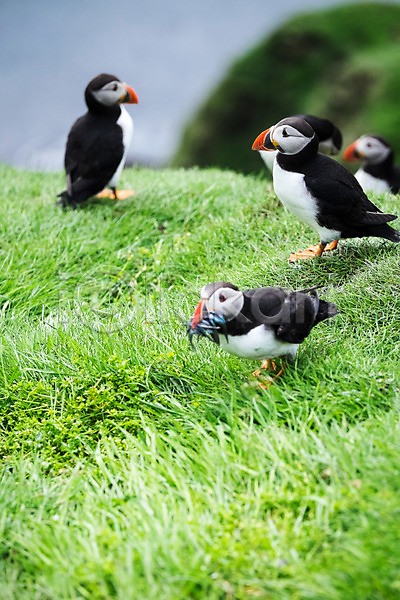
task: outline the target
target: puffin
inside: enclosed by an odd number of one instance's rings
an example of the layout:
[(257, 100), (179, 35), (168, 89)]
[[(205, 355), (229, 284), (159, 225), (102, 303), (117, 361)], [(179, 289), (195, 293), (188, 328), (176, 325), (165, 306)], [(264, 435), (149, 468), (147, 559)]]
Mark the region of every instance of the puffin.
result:
[[(314, 130), (318, 137), (319, 143), (319, 151), (328, 155), (335, 155), (341, 150), (342, 144), (342, 135), (340, 129), (334, 125), (332, 121), (312, 115), (299, 114), (294, 116), (302, 118), (309, 123)], [(259, 153), (267, 168), (272, 172), (275, 155), (268, 151), (259, 150)]]
[(324, 251), (336, 249), (339, 239), (370, 236), (383, 238), (396, 243), (400, 242), (400, 233), (388, 225), (388, 222), (395, 220), (398, 216), (383, 212), (370, 201), (353, 175), (343, 166), (333, 159), (318, 152), (318, 138), (310, 124), (300, 117), (288, 117), (280, 121), (275, 125), (259, 134), (252, 146), (253, 150), (276, 150), (277, 154), (273, 170), (273, 185), (276, 194), (286, 208), (300, 220), (316, 230), (320, 238), (319, 244), (291, 254), (288, 262), (294, 262), (299, 259), (320, 257)]
[(400, 167), (394, 166), (394, 153), (392, 148), (388, 142), (380, 135), (366, 134), (360, 137), (346, 148), (343, 157), (345, 161), (353, 162), (359, 160), (363, 161), (361, 168), (354, 174), (364, 191), (371, 191), (377, 193), (389, 192), (396, 194), (400, 192)]
[[(123, 104), (138, 104), (138, 97), (134, 90), (114, 75), (102, 73), (90, 81), (85, 90), (85, 99), (88, 110), (86, 114), (77, 119), (70, 130), (67, 141), (64, 161), (66, 174), (67, 189), (59, 194), (58, 204), (65, 208), (69, 206), (75, 209), (80, 204), (92, 196), (98, 194), (108, 187), (112, 190), (111, 197), (118, 199), (132, 195), (132, 190), (117, 191), (118, 182), (124, 165), (133, 134), (133, 122)], [(108, 195), (106, 191), (102, 195)]]
[[(187, 327), (190, 342), (195, 335), (208, 338), (229, 353), (239, 357), (254, 360), (264, 360), (260, 368), (277, 370), (273, 359), (280, 357), (285, 361), (293, 360), (300, 345), (309, 334), (315, 325), (338, 314), (336, 305), (319, 298), (316, 288), (298, 291), (293, 291), (280, 287), (265, 287), (241, 291), (238, 287), (228, 282), (219, 281), (206, 284), (200, 292), (200, 301)], [(252, 375), (259, 375), (261, 371), (257, 370)], [(275, 376), (280, 375), (284, 367)]]

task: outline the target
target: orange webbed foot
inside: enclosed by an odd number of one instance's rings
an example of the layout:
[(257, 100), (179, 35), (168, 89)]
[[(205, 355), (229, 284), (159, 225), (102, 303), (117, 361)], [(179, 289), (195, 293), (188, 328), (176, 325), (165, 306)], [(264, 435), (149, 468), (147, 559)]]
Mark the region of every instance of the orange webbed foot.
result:
[(96, 195), (97, 198), (107, 198), (114, 199), (115, 197), (115, 196), (112, 190), (107, 188), (106, 188)]
[(123, 200), (134, 195), (135, 194), (134, 190), (115, 190), (115, 192), (112, 190), (107, 188), (95, 196), (98, 198), (107, 198), (119, 200)]
[(321, 256), (325, 252), (333, 250), (337, 247), (338, 241), (335, 240), (328, 245), (321, 243), (317, 245), (310, 245), (307, 249), (298, 251), (291, 254), (289, 258), (289, 264), (298, 261), (296, 260), (308, 259), (312, 259)]
[(130, 189), (126, 189), (122, 190), (117, 190), (115, 194), (115, 198), (118, 200), (123, 200), (132, 196), (135, 194), (134, 190)]
[(283, 363), (281, 368), (277, 367), (274, 361), (270, 360), (265, 360), (262, 364), (260, 368), (253, 372), (252, 375), (255, 377), (263, 376), (264, 375), (260, 369), (261, 369), (265, 372), (272, 371), (270, 376), (266, 375), (265, 381), (258, 381), (258, 385), (260, 385), (263, 389), (267, 389), (277, 378), (281, 376), (285, 369), (285, 365)]

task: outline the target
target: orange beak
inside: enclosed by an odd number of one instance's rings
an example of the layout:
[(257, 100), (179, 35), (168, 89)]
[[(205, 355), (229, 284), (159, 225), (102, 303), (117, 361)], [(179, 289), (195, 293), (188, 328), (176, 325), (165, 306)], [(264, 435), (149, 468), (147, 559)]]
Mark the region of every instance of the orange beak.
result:
[(258, 135), (254, 142), (252, 146), (252, 150), (263, 151), (267, 151), (276, 150), (276, 146), (270, 137), (270, 132), (271, 127)]
[(126, 95), (122, 101), (123, 103), (134, 104), (138, 104), (139, 100), (137, 95), (134, 90), (130, 87), (126, 85)]
[(207, 310), (204, 300), (201, 300), (196, 308), (195, 312), (192, 319), (191, 329), (193, 330), (202, 319), (208, 311)]
[(364, 157), (363, 156), (360, 152), (357, 151), (357, 146), (358, 140), (356, 140), (356, 141), (349, 145), (345, 151), (343, 156), (344, 160), (349, 162), (353, 162)]

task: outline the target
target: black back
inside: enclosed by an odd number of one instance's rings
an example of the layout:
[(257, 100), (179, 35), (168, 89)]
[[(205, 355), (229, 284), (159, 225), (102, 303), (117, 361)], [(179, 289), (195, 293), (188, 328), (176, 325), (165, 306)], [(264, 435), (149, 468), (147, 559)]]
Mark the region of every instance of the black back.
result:
[(288, 291), (283, 288), (273, 287), (258, 288), (244, 291), (244, 303), (241, 313), (226, 325), (228, 335), (243, 335), (247, 333), (253, 328), (262, 324), (275, 332), (278, 339), (291, 343), (301, 343), (309, 334), (312, 328), (318, 323), (337, 314), (339, 309), (333, 304), (320, 299), (315, 289), (304, 291)]
[(122, 159), (124, 150), (122, 129), (116, 123), (116, 119), (106, 116), (94, 115), (89, 112), (76, 121), (72, 128), (68, 137), (65, 158), (65, 168), (67, 176), (67, 191), (69, 198), (72, 203), (78, 204), (101, 191), (107, 185)]
[(314, 116), (314, 115), (301, 115), (295, 115), (304, 119), (308, 123), (309, 123), (314, 130), (318, 138), (319, 142), (323, 142), (327, 140), (332, 139), (333, 142), (338, 151), (342, 148), (342, 135), (340, 131), (330, 120)]

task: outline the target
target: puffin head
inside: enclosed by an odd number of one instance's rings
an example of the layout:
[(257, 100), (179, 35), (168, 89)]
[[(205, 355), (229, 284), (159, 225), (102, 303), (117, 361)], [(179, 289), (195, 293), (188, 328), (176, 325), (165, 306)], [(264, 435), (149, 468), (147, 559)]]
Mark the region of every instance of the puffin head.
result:
[(196, 309), (193, 317), (191, 321), (191, 330), (193, 331), (201, 321), (208, 319), (213, 315), (218, 315), (222, 317), (225, 322), (232, 320), (238, 315), (243, 307), (244, 301), (244, 297), (242, 292), (237, 287), (230, 283), (224, 282), (214, 282), (208, 284), (201, 289), (201, 299)]
[(314, 140), (318, 145), (316, 133), (308, 122), (300, 117), (288, 117), (280, 121), (275, 125), (259, 134), (253, 144), (252, 150), (277, 150), (283, 154), (294, 155), (299, 153)]
[(343, 155), (344, 160), (351, 162), (358, 160), (362, 160), (370, 164), (378, 164), (386, 160), (392, 151), (391, 147), (387, 141), (382, 137), (377, 135), (365, 134), (359, 138), (347, 147)]
[(340, 150), (342, 146), (342, 136), (341, 132), (330, 120), (313, 115), (305, 114), (298, 114), (296, 116), (304, 119), (313, 129), (318, 137), (319, 145), (318, 150), (326, 154), (331, 155), (337, 154)]
[(90, 110), (95, 104), (100, 105), (103, 107), (113, 107), (123, 103), (134, 104), (138, 104), (138, 99), (137, 95), (133, 89), (123, 82), (117, 77), (113, 75), (103, 73), (91, 80), (87, 86), (85, 92), (85, 97), (86, 103)]
[(337, 155), (340, 150), (342, 146), (342, 135), (338, 128), (333, 136), (325, 140), (320, 141), (318, 149), (321, 152), (328, 155)]

